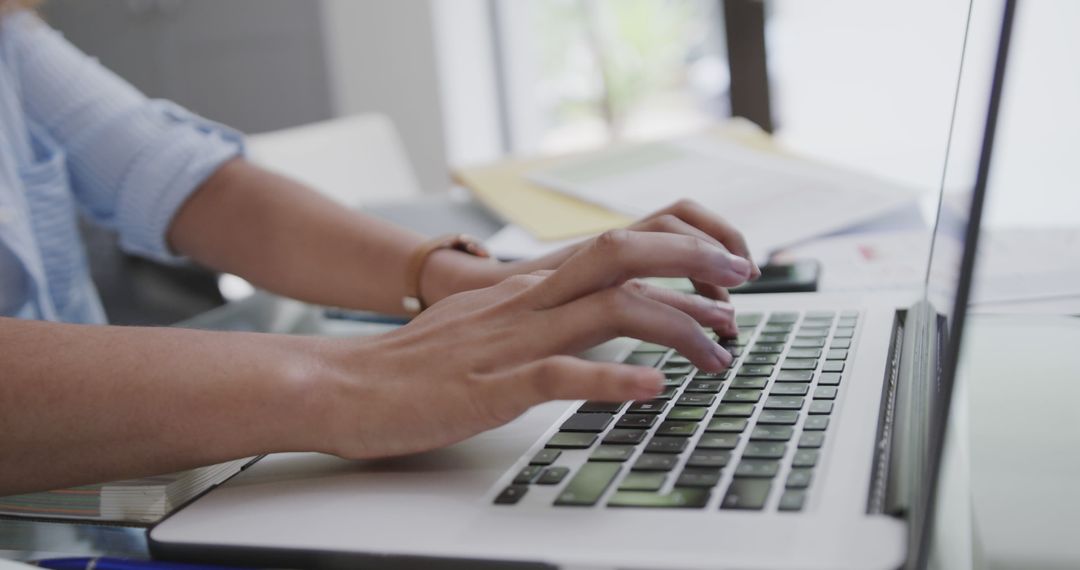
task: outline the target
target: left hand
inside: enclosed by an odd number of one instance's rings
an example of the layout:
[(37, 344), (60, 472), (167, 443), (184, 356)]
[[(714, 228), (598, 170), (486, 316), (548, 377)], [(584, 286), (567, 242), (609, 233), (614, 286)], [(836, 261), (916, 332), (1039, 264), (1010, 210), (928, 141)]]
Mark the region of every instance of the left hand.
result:
[[(681, 200), (628, 226), (628, 230), (689, 235), (697, 237), (710, 244), (721, 247), (732, 253), (749, 261), (751, 265), (751, 280), (760, 278), (760, 269), (753, 260), (745, 239), (735, 227), (722, 218), (692, 200)], [(589, 239), (538, 259), (504, 264), (503, 269), (507, 271), (506, 276), (543, 269), (557, 269), (567, 259), (591, 241)], [(692, 279), (695, 290), (701, 295), (714, 300), (728, 302), (730, 298), (726, 288)]]

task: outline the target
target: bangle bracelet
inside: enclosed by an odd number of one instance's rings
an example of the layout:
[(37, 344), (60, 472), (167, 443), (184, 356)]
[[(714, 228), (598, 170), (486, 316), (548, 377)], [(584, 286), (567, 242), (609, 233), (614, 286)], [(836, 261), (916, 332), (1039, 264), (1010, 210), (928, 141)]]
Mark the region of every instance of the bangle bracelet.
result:
[(406, 295), (402, 299), (403, 309), (409, 314), (414, 316), (426, 309), (428, 305), (422, 297), (420, 289), (422, 273), (428, 259), (432, 253), (444, 249), (456, 250), (476, 257), (489, 258), (490, 254), (476, 239), (464, 234), (453, 234), (435, 238), (419, 246), (411, 255), (406, 267)]

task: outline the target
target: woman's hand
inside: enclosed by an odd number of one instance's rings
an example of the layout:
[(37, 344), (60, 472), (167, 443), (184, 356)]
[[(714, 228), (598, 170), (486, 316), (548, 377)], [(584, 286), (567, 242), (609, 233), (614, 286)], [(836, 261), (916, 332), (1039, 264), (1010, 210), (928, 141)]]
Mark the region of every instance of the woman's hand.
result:
[[(454, 252), (445, 252), (433, 257), (425, 271), (422, 292), (427, 300), (436, 301), (457, 291), (494, 284), (512, 275), (529, 273), (540, 270), (558, 268), (580, 250), (589, 246), (594, 240), (585, 240), (538, 259), (500, 264), (487, 264)], [(694, 201), (681, 199), (670, 206), (648, 216), (628, 227), (631, 231), (675, 234), (695, 237), (749, 261), (751, 267), (750, 280), (758, 278), (761, 272), (752, 259), (744, 238), (732, 225)], [(696, 291), (705, 297), (719, 301), (729, 301), (729, 294), (724, 286), (692, 279)]]
[(655, 397), (662, 388), (662, 375), (653, 369), (621, 364), (590, 362), (571, 356), (611, 338), (629, 336), (673, 347), (704, 371), (720, 371), (731, 364), (731, 354), (707, 336), (700, 325), (731, 324), (730, 306), (694, 296), (659, 290), (634, 279), (643, 276), (689, 277), (706, 289), (739, 285), (755, 273), (751, 261), (732, 253), (714, 236), (688, 229), (668, 232), (618, 230), (606, 233), (578, 248), (554, 270), (514, 276), (494, 286), (458, 294), (439, 302), (401, 329), (361, 343), (337, 341), (324, 346), (330, 390), (320, 390), (328, 398), (319, 408), (320, 440), (311, 447), (352, 458), (400, 455), (446, 446), (512, 420), (532, 406), (550, 400), (591, 399), (609, 401), (644, 400)]

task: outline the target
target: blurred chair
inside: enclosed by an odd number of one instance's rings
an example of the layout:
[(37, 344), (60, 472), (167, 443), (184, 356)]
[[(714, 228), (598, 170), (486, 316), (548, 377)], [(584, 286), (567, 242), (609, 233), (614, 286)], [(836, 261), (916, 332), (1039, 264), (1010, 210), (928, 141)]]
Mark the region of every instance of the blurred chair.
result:
[(298, 180), (316, 189), (328, 197), (352, 208), (375, 203), (400, 200), (418, 196), (421, 190), (396, 129), (386, 116), (377, 113), (351, 116), (249, 136), (247, 142), (249, 159), (263, 167)]

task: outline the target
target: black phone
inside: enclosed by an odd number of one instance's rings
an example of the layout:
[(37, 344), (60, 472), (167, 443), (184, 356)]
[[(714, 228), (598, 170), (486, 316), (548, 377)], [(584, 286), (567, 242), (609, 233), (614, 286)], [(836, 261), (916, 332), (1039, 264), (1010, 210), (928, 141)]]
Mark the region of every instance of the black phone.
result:
[(729, 293), (738, 294), (769, 293), (802, 292), (813, 292), (817, 290), (821, 270), (819, 261), (808, 259), (803, 259), (787, 263), (770, 263), (761, 268), (761, 277), (754, 281), (729, 289)]

